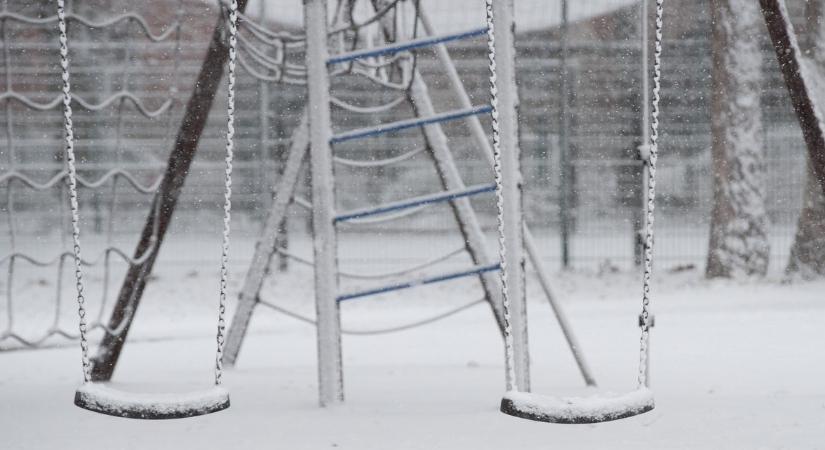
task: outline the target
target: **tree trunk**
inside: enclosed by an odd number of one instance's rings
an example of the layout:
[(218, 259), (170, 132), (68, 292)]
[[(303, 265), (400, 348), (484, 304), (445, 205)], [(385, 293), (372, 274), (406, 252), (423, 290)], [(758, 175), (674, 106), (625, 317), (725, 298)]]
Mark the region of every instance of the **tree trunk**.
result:
[(766, 273), (769, 259), (769, 244), (766, 234), (767, 221), (764, 204), (765, 154), (761, 116), (760, 87), (762, 75), (760, 46), (758, 36), (763, 33), (759, 4), (748, 0), (712, 0), (712, 162), (714, 203), (711, 220), (710, 241), (706, 272), (707, 277), (728, 277), (761, 276)]
[[(797, 230), (786, 271), (789, 276), (810, 279), (825, 276), (825, 198), (809, 157), (806, 168), (806, 179), (802, 209), (798, 222)], [(803, 42), (804, 48), (803, 53), (811, 56), (812, 60), (808, 65), (820, 73), (825, 69), (825, 21), (823, 17), (825, 10), (825, 0), (811, 0), (807, 3), (805, 14), (806, 18), (807, 38)], [(814, 106), (822, 112), (822, 100), (820, 96)], [(811, 76), (819, 76), (812, 72)]]

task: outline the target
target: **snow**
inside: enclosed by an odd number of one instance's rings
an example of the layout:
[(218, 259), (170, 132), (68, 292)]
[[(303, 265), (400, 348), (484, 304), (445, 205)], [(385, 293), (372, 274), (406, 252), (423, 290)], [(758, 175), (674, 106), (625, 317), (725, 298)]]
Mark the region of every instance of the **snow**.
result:
[[(825, 282), (781, 284), (781, 273), (762, 281), (704, 281), (699, 270), (670, 274), (660, 269), (655, 276), (653, 307), (657, 323), (651, 334), (652, 387), (656, 396), (656, 410), (610, 423), (580, 426), (552, 425), (514, 418), (498, 412), (505, 385), (501, 341), (487, 305), (480, 305), (432, 325), (385, 336), (343, 336), (346, 403), (328, 408), (318, 408), (315, 329), (265, 308), (257, 308), (237, 366), (224, 374), (224, 386), (231, 392), (232, 406), (226, 411), (190, 419), (167, 421), (134, 421), (91, 413), (74, 406), (71, 400), (82, 375), (77, 347), (0, 353), (0, 449), (39, 449), (86, 450), (100, 448), (200, 450), (216, 448), (353, 449), (640, 449), (825, 449), (825, 300)], [(217, 269), (214, 259), (201, 265), (159, 263), (157, 277), (150, 283), (114, 381), (136, 392), (186, 392), (212, 380)], [(639, 274), (626, 272), (599, 276), (586, 272), (553, 272), (551, 279), (599, 384), (599, 392), (625, 392), (634, 389), (638, 360)], [(341, 305), (343, 327), (357, 329), (392, 326), (422, 318), (478, 298), (482, 292), (477, 283), (467, 279), (436, 285), (429, 285)], [(533, 391), (543, 394), (584, 396), (588, 393), (534, 277), (528, 280)], [(295, 265), (287, 275), (273, 273), (264, 286), (265, 299), (308, 316), (314, 315), (311, 270)], [(246, 262), (236, 260), (230, 279), (230, 300), (238, 292)], [(408, 239), (409, 248), (425, 247), (433, 242), (425, 237), (418, 243)], [(246, 255), (249, 246), (240, 241), (235, 255)], [(91, 270), (90, 290), (100, 289)], [(17, 321), (23, 325), (30, 317), (18, 314)]]
[(229, 404), (229, 393), (224, 387), (214, 386), (205, 390), (182, 393), (163, 393), (131, 392), (114, 388), (104, 383), (85, 382), (77, 391), (75, 403), (87, 409), (115, 416), (146, 418), (166, 418), (185, 417), (205, 414), (225, 409)]
[(553, 397), (539, 394), (514, 391), (507, 392), (503, 398), (502, 407), (507, 404), (509, 410), (514, 411), (516, 416), (533, 418), (537, 420), (559, 423), (587, 423), (602, 422), (631, 416), (652, 410), (654, 406), (654, 399), (653, 392), (646, 388), (640, 388), (624, 394), (596, 394), (585, 397)]

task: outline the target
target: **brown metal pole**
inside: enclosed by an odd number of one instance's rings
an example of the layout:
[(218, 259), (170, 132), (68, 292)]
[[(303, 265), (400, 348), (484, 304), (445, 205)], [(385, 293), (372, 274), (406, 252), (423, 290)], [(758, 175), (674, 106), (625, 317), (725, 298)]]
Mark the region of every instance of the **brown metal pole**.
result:
[(814, 103), (811, 96), (813, 90), (801, 72), (800, 49), (783, 0), (760, 0), (760, 4), (781, 71), (808, 150), (810, 162), (823, 193), (825, 196), (825, 132), (817, 116)]
[[(107, 381), (111, 379), (142, 296), (148, 276), (152, 271), (158, 253), (171, 220), (209, 115), (210, 110), (218, 90), (228, 56), (228, 48), (224, 39), (224, 18), (222, 14), (216, 24), (209, 47), (186, 108), (173, 150), (169, 157), (162, 182), (153, 200), (153, 206), (146, 220), (141, 237), (134, 254), (136, 258), (151, 250), (150, 256), (140, 264), (130, 266), (120, 290), (118, 298), (109, 321), (109, 328), (121, 328), (121, 332), (115, 335), (107, 333), (103, 338), (97, 354), (93, 361), (91, 376), (93, 381)], [(243, 13), (248, 0), (238, 0), (238, 10)], [(157, 243), (152, 241), (156, 226)]]

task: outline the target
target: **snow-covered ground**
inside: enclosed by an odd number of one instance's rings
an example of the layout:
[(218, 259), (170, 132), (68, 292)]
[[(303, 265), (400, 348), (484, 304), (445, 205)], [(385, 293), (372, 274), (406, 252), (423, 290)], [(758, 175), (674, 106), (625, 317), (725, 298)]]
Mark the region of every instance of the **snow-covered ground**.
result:
[[(208, 449), (212, 448), (355, 449), (630, 449), (825, 449), (825, 283), (782, 284), (776, 279), (747, 283), (704, 281), (696, 272), (657, 275), (653, 305), (657, 321), (652, 337), (652, 381), (658, 408), (633, 419), (597, 425), (552, 425), (519, 420), (496, 412), (504, 383), (501, 342), (487, 305), (481, 305), (432, 325), (390, 335), (344, 337), (346, 404), (324, 409), (317, 407), (314, 328), (263, 308), (258, 309), (237, 367), (224, 376), (232, 397), (232, 407), (225, 412), (187, 420), (147, 422), (101, 416), (73, 407), (72, 399), (80, 378), (79, 351), (75, 346), (0, 353), (0, 449)], [(211, 272), (181, 267), (164, 269), (151, 284), (115, 378), (130, 389), (192, 389), (208, 386), (212, 375), (216, 280)], [(620, 392), (634, 387), (638, 339), (636, 324), (640, 287), (635, 274), (554, 273), (555, 285), (598, 381), (607, 390)], [(382, 328), (428, 316), (480, 297), (480, 289), (472, 280), (466, 280), (410, 290), (341, 305), (344, 326), (353, 329)], [(534, 391), (551, 394), (581, 394), (583, 383), (549, 309), (534, 281), (531, 285), (530, 324)], [(311, 270), (295, 265), (288, 275), (277, 275), (267, 282), (265, 298), (287, 308), (312, 315)], [(236, 270), (231, 288), (238, 290), (241, 269)]]

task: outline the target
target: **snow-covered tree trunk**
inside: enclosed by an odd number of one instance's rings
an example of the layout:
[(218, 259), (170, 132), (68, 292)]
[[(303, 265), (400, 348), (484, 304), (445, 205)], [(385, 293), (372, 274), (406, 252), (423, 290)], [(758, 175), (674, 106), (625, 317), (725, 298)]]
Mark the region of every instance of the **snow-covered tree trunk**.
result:
[(762, 61), (758, 35), (764, 32), (759, 4), (750, 0), (711, 0), (712, 28), (712, 160), (714, 203), (711, 220), (710, 241), (706, 272), (707, 277), (738, 277), (766, 274), (769, 258), (769, 244), (766, 234), (767, 221), (764, 203), (764, 148), (761, 115), (760, 86), (762, 75)]
[[(797, 276), (807, 279), (825, 276), (825, 197), (810, 160), (807, 160), (805, 186), (802, 209), (798, 222), (797, 230), (786, 271), (789, 276)], [(813, 77), (820, 77), (825, 69), (825, 13), (825, 0), (811, 0), (806, 4), (807, 38), (805, 42), (805, 52), (811, 59), (807, 65), (812, 69), (807, 74)], [(820, 112), (825, 112), (821, 92), (816, 92), (820, 94), (814, 100)], [(815, 85), (821, 86), (825, 84), (821, 81)]]

